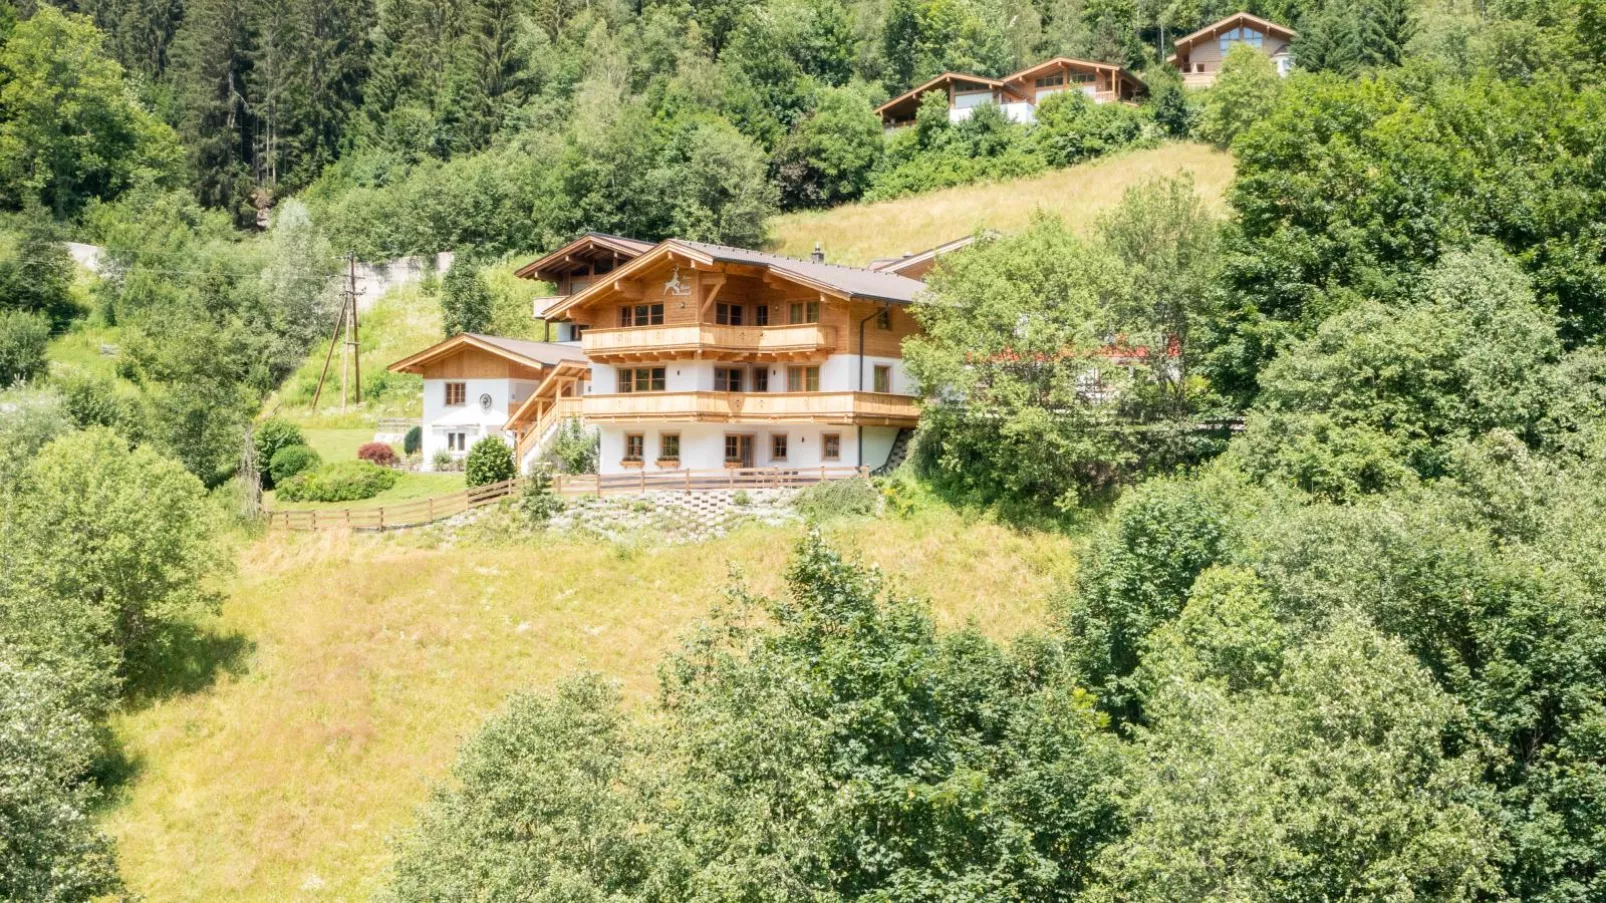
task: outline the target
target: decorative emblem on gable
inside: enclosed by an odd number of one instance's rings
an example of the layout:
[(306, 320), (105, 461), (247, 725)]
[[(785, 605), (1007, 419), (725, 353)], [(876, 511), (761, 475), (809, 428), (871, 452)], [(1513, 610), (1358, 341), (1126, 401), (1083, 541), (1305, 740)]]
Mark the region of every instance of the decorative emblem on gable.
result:
[(673, 271), (671, 278), (664, 283), (664, 295), (669, 296), (687, 296), (691, 294), (691, 286), (682, 280), (680, 276), (680, 269), (677, 265)]

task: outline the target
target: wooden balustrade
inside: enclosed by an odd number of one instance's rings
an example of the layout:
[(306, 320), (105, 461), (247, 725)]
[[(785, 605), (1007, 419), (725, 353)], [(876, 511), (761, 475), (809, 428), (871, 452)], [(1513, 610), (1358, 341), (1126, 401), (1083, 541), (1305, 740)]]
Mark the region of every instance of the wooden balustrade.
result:
[(786, 358), (816, 357), (828, 353), (837, 342), (835, 327), (810, 324), (763, 326), (733, 326), (704, 323), (586, 330), (582, 337), (582, 347), (590, 359), (602, 361), (639, 360), (694, 355), (710, 359), (758, 355)]
[(559, 396), (547, 402), (534, 423), (520, 435), (516, 450), (516, 458), (521, 461), (529, 450), (545, 438), (547, 434), (563, 420), (581, 416), (580, 396)]
[(581, 410), (585, 420), (595, 422), (645, 420), (696, 422), (810, 422), (913, 426), (919, 417), (919, 401), (913, 396), (866, 392), (777, 392), (737, 393), (697, 391), (693, 392), (659, 392), (592, 395), (584, 397)]

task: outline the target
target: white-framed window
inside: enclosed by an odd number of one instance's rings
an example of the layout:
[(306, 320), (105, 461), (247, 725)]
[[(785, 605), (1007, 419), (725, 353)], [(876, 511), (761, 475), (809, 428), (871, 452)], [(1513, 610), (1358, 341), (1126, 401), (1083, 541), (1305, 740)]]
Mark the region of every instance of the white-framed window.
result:
[(464, 452), (467, 448), (467, 433), (464, 431), (452, 431), (446, 433), (447, 445), (447, 450), (451, 452)]

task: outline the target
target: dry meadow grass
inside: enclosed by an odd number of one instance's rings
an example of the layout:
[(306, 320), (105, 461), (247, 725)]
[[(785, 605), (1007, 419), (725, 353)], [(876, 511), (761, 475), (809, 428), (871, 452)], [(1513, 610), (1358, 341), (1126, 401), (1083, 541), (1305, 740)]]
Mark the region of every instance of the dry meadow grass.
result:
[[(633, 706), (652, 699), (660, 655), (721, 596), (729, 564), (742, 568), (754, 588), (772, 590), (801, 529), (748, 527), (708, 544), (681, 547), (623, 546), (586, 538), (556, 538), (524, 546), (450, 545), (411, 536), (272, 535), (245, 546), (222, 615), (208, 628), (249, 648), (243, 659), (204, 690), (151, 703), (117, 717), (113, 726), (132, 763), (132, 774), (104, 822), (118, 840), (124, 871), (133, 890), (159, 901), (367, 900), (387, 873), (388, 838), (406, 826), (431, 785), (444, 777), (460, 742), (515, 689), (544, 688), (582, 666), (614, 676)], [(884, 568), (904, 591), (930, 598), (939, 622), (950, 627), (970, 621), (1000, 639), (1045, 624), (1045, 596), (1073, 571), (1078, 542), (1059, 535), (1023, 533), (935, 506), (910, 519), (849, 522), (827, 531), (844, 547)]]
[(1158, 148), (1131, 152), (1017, 181), (966, 186), (877, 203), (850, 205), (827, 210), (787, 214), (770, 220), (774, 249), (785, 255), (805, 258), (819, 240), (831, 262), (859, 266), (874, 258), (918, 252), (984, 228), (1012, 232), (1024, 229), (1038, 209), (1059, 214), (1078, 231), (1090, 228), (1097, 213), (1119, 202), (1127, 188), (1156, 178), (1191, 172), (1201, 197), (1218, 207), (1233, 174), (1232, 156), (1198, 143), (1170, 143)]

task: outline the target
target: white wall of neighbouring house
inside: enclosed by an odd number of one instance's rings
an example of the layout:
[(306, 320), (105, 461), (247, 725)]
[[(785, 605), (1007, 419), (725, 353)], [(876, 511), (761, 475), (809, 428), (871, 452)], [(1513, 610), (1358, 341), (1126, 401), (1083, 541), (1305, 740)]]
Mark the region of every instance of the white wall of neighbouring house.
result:
[[(535, 390), (538, 383), (532, 380), (500, 378), (470, 378), (458, 380), (425, 379), (421, 447), (423, 470), (434, 470), (434, 459), (439, 452), (446, 451), (455, 459), (461, 459), (477, 440), (487, 435), (499, 435), (511, 442), (511, 438), (503, 429), (512, 411)], [(446, 385), (449, 381), (465, 383), (465, 404), (446, 405)], [(455, 434), (462, 436), (461, 449), (453, 448), (451, 437)], [(489, 405), (482, 404), (482, 396), (489, 396)]]

